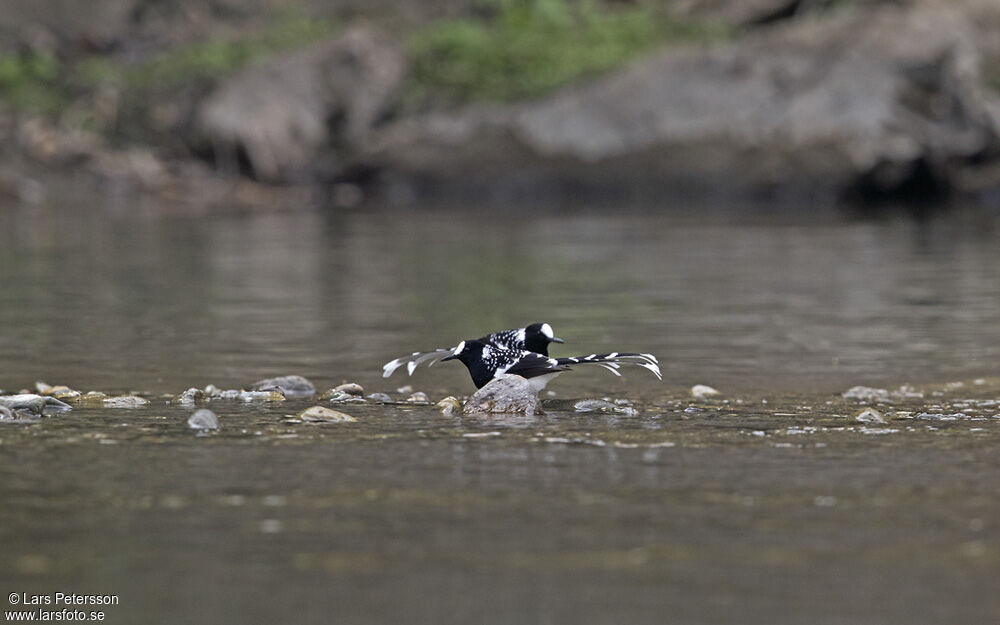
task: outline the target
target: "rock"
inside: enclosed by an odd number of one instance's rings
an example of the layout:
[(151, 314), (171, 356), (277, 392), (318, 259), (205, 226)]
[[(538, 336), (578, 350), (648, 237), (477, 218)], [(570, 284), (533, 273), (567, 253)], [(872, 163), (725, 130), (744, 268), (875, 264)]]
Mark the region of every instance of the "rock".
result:
[(272, 402), (285, 401), (286, 399), (285, 395), (278, 391), (243, 391), (238, 394), (238, 399), (244, 402), (250, 403), (255, 402)]
[(179, 395), (176, 399), (177, 403), (184, 405), (192, 405), (197, 402), (205, 400), (206, 394), (207, 393), (197, 388), (191, 387)]
[(463, 410), (464, 415), (478, 415), (502, 413), (507, 414), (522, 414), (530, 416), (541, 412), (538, 395), (526, 379), (516, 375), (506, 374), (492, 380), (476, 392), (466, 403)]
[(220, 426), (216, 415), (211, 410), (205, 409), (199, 409), (190, 416), (187, 422), (188, 427), (199, 430), (218, 430)]
[(345, 423), (358, 421), (357, 419), (344, 413), (321, 406), (311, 406), (300, 413), (296, 416), (303, 421), (308, 422)]
[(287, 375), (287, 376), (265, 379), (254, 383), (251, 388), (254, 391), (278, 391), (286, 397), (298, 397), (311, 395), (315, 393), (315, 387), (310, 381), (302, 376), (296, 375)]
[(690, 392), (693, 397), (697, 399), (704, 399), (709, 397), (721, 395), (719, 391), (710, 386), (699, 384), (692, 387)]
[[(955, 183), (957, 168), (976, 166), (977, 159), (996, 143), (998, 120), (991, 112), (997, 97), (986, 90), (979, 48), (988, 38), (962, 6), (943, 2), (914, 2), (896, 6), (890, 3), (826, 14), (823, 19), (802, 19), (748, 34), (725, 44), (668, 47), (625, 68), (529, 102), (499, 105), (472, 105), (460, 111), (407, 117), (385, 128), (361, 160), (389, 171), (414, 190), (471, 190), (496, 196), (563, 191), (568, 188), (609, 189), (639, 197), (660, 197), (665, 189), (685, 198), (697, 195), (718, 200), (760, 197), (833, 205), (847, 192), (874, 198), (928, 185), (932, 193)], [(1000, 15), (1000, 4), (980, 2), (982, 13)]]
[(580, 413), (595, 412), (611, 414), (623, 414), (629, 416), (633, 416), (639, 413), (636, 409), (628, 405), (613, 403), (605, 400), (592, 399), (588, 400), (581, 400), (575, 403), (573, 407), (575, 411)]
[(893, 403), (889, 393), (886, 389), (882, 389), (863, 386), (854, 386), (843, 393), (842, 397), (846, 399), (853, 399), (870, 403)]
[(81, 392), (71, 389), (64, 385), (51, 386), (40, 380), (35, 383), (36, 389), (41, 395), (50, 396), (63, 401), (70, 401), (74, 402), (79, 401), (82, 396)]
[(53, 412), (71, 410), (71, 406), (57, 399), (29, 393), (23, 393), (21, 394), (0, 396), (0, 406), (3, 406), (13, 411), (25, 411), (36, 415), (49, 414)]
[(460, 413), (462, 409), (462, 403), (456, 398), (452, 396), (447, 396), (435, 404), (435, 406), (440, 412), (446, 416), (452, 416)]
[(0, 421), (7, 421), (16, 419), (14, 412), (8, 407), (0, 404)]
[(356, 396), (364, 396), (364, 388), (359, 384), (351, 382), (342, 384), (334, 388), (333, 390)]
[(392, 104), (394, 96), (405, 74), (405, 57), (393, 38), (366, 27), (357, 26), (324, 40), (249, 67), (221, 84), (197, 111), (197, 126), (220, 162), (237, 163), (239, 154), (245, 155), (256, 178), (272, 182), (295, 181), (311, 173), (322, 160), (316, 156), (321, 148), (337, 145), (349, 150), (366, 141), (374, 125)]
[(131, 409), (144, 407), (149, 405), (150, 403), (147, 399), (136, 396), (118, 396), (114, 397), (107, 397), (102, 401), (105, 408), (120, 408)]
[(886, 423), (886, 420), (881, 412), (873, 408), (866, 408), (857, 414), (853, 419), (857, 422), (867, 424), (882, 424)]
[(342, 403), (357, 399), (361, 399), (353, 395), (340, 391), (334, 389), (330, 389), (322, 395), (318, 399), (332, 402), (333, 403)]
[(418, 391), (411, 394), (405, 401), (409, 403), (430, 403), (429, 397), (423, 392)]
[(386, 403), (392, 403), (393, 401), (392, 397), (385, 393), (380, 392), (376, 392), (367, 396), (368, 400), (377, 402)]
[(104, 402), (108, 397), (105, 393), (97, 391), (90, 391), (81, 396), (80, 400), (82, 405), (89, 407), (104, 407)]

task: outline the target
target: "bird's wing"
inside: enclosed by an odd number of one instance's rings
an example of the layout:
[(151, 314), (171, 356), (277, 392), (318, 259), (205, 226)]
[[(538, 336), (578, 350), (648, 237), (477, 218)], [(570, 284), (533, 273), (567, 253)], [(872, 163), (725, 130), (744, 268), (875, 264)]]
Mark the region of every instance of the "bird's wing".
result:
[(560, 363), (554, 358), (549, 358), (533, 352), (522, 352), (521, 357), (514, 363), (503, 371), (503, 373), (515, 374), (525, 378), (530, 378), (551, 373), (569, 370), (569, 367)]

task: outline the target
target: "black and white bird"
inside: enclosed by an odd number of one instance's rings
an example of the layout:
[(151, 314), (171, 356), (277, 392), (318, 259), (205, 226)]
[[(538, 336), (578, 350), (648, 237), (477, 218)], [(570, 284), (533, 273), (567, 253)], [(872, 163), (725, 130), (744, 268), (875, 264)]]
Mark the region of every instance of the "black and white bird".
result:
[[(533, 352), (544, 356), (548, 356), (548, 347), (550, 343), (565, 343), (562, 339), (555, 336), (550, 323), (535, 323), (521, 328), (504, 330), (483, 336), (475, 340), (504, 349)], [(387, 378), (391, 376), (395, 370), (405, 364), (409, 375), (412, 375), (417, 366), (427, 361), (429, 367), (454, 353), (455, 348), (442, 348), (431, 351), (418, 352), (390, 361), (383, 366), (383, 377)]]
[(617, 352), (576, 357), (554, 358), (532, 351), (503, 348), (480, 339), (462, 341), (448, 356), (439, 359), (443, 361), (457, 359), (465, 364), (477, 388), (481, 388), (493, 379), (504, 374), (515, 374), (528, 379), (535, 391), (542, 389), (554, 378), (564, 371), (570, 370), (570, 365), (592, 364), (603, 367), (617, 376), (621, 376), (618, 370), (623, 364), (635, 365), (649, 370), (661, 381), (662, 377), (656, 357), (651, 354)]

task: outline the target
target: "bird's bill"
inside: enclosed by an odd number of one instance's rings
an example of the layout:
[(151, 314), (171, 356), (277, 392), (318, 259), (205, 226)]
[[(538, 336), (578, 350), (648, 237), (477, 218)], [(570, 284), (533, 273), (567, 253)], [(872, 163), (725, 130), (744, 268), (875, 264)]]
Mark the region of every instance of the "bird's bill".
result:
[(562, 339), (557, 337), (553, 337), (548, 340), (551, 342), (555, 343), (559, 343), (561, 344), (566, 342)]

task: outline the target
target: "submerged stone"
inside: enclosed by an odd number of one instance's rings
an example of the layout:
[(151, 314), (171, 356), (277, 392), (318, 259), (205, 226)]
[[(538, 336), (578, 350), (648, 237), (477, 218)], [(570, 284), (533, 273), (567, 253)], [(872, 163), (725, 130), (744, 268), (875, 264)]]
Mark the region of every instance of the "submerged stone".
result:
[(268, 402), (285, 401), (286, 399), (285, 395), (278, 391), (243, 391), (239, 393), (238, 397), (241, 401), (249, 403), (256, 402)]
[(405, 401), (409, 403), (430, 403), (429, 397), (423, 392), (418, 391), (411, 394)]
[(637, 410), (631, 406), (614, 403), (605, 400), (591, 399), (586, 400), (580, 400), (573, 405), (574, 410), (581, 413), (594, 412), (613, 414), (621, 414), (631, 416), (638, 414)]
[(356, 422), (356, 418), (341, 412), (317, 405), (306, 409), (296, 416), (303, 421), (310, 422), (343, 423)]
[(128, 409), (144, 407), (150, 404), (149, 400), (136, 396), (117, 396), (115, 397), (106, 397), (103, 401), (104, 407), (111, 408), (124, 408)]
[(206, 393), (199, 389), (191, 387), (179, 395), (176, 400), (178, 403), (186, 405), (192, 405), (197, 402), (205, 400)]
[(38, 415), (47, 414), (53, 412), (71, 410), (71, 406), (53, 397), (47, 397), (35, 394), (25, 393), (20, 394), (0, 396), (0, 406), (4, 406), (8, 408), (12, 411), (24, 411)]
[(855, 386), (844, 392), (842, 396), (846, 399), (852, 399), (872, 403), (893, 403), (889, 391), (884, 389), (862, 386)]
[(881, 412), (873, 408), (866, 408), (856, 415), (854, 419), (856, 422), (868, 424), (884, 424), (886, 420)]
[(461, 412), (462, 406), (461, 402), (456, 398), (452, 396), (447, 396), (435, 404), (435, 406), (440, 412), (446, 416), (452, 416)]
[(376, 392), (367, 396), (367, 399), (373, 401), (385, 403), (390, 403), (394, 401), (388, 394), (380, 392)]
[(708, 385), (699, 384), (691, 387), (691, 393), (694, 398), (699, 399), (704, 399), (709, 397), (721, 395), (720, 391)]
[(287, 397), (294, 397), (311, 395), (315, 393), (315, 388), (311, 382), (302, 376), (296, 375), (289, 375), (279, 377), (266, 379), (255, 382), (252, 386), (252, 391), (278, 391)]
[(505, 374), (492, 380), (476, 392), (466, 403), (462, 414), (469, 415), (496, 414), (517, 414), (532, 415), (542, 412), (537, 392), (526, 379), (520, 376), (509, 374)]
[(187, 423), (190, 428), (200, 430), (216, 430), (220, 428), (217, 417), (211, 410), (205, 409), (199, 409), (190, 416)]
[(340, 385), (331, 390), (337, 391), (351, 395), (361, 397), (364, 395), (364, 388), (359, 384), (353, 382), (349, 382)]

